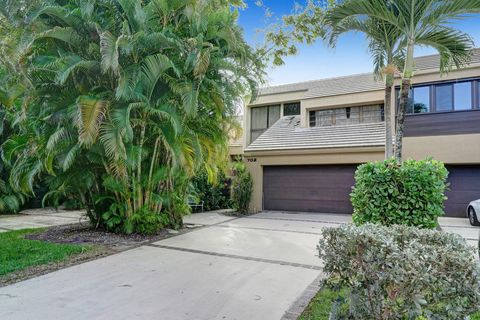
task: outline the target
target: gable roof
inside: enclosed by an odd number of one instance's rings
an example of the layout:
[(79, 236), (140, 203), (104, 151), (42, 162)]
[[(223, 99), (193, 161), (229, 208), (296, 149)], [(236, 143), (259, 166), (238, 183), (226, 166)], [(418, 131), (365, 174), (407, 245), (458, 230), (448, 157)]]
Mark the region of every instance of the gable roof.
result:
[(351, 147), (383, 147), (385, 144), (385, 122), (337, 126), (300, 128), (300, 116), (285, 116), (276, 122), (273, 126), (268, 129), (246, 148), (244, 152), (262, 151), (285, 150), (314, 149), (336, 148)]
[[(373, 73), (365, 73), (339, 77), (316, 80), (282, 85), (267, 87), (260, 89), (259, 96), (305, 91), (303, 99), (323, 97), (330, 96), (353, 93), (357, 93), (384, 89), (384, 84), (382, 80), (376, 80)], [(433, 55), (423, 56), (415, 58), (416, 71), (438, 70), (440, 65), (440, 55)], [(480, 63), (480, 49), (473, 49), (470, 64)]]

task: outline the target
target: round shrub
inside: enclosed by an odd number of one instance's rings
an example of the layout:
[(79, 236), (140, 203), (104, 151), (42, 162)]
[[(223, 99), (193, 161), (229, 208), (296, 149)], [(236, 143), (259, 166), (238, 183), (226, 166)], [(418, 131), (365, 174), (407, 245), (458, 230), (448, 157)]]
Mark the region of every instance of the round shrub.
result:
[(338, 286), (347, 288), (350, 294), (348, 300), (350, 315), (355, 319), (372, 319), (379, 320), (402, 319), (443, 319), (447, 320), (462, 319), (480, 309), (480, 269), (472, 248), (458, 235), (439, 231), (399, 225), (387, 226), (367, 224), (361, 226), (345, 225), (338, 228), (327, 228), (322, 231), (322, 239), (318, 246), (320, 258), (324, 261), (324, 271), (330, 282)]
[(425, 228), (434, 228), (438, 226), (438, 217), (444, 215), (444, 202), (446, 198), (444, 194), (447, 187), (448, 172), (442, 162), (429, 159), (420, 161), (410, 160), (400, 163), (392, 159), (381, 162), (375, 162), (364, 164), (358, 167), (355, 176), (355, 186), (351, 195), (351, 199), (354, 210), (353, 219), (356, 224), (375, 223), (386, 225), (400, 224)]

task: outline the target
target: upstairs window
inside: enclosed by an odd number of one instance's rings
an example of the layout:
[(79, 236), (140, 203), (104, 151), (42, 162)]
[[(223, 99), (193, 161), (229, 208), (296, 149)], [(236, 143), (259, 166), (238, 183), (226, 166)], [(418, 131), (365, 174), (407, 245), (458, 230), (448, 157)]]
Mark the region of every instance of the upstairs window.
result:
[(447, 84), (445, 85), (439, 85), (435, 86), (435, 99), (436, 103), (435, 104), (436, 108), (435, 110), (439, 112), (444, 111), (452, 111), (453, 109), (454, 102), (453, 85), (451, 84)]
[(473, 83), (469, 81), (470, 82), (466, 82), (456, 83), (454, 86), (454, 106), (455, 110), (467, 110), (472, 109), (473, 105), (473, 98), (472, 100), (473, 95), (472, 93), (473, 87)]
[(251, 109), (251, 119), (250, 142), (255, 141), (259, 136), (276, 122), (280, 117), (280, 105), (271, 105), (273, 106), (255, 107)]
[[(480, 85), (480, 80), (473, 80), (471, 81), (466, 81), (452, 82), (424, 85), (413, 86), (413, 88), (410, 92), (409, 102), (406, 110), (407, 114), (412, 114), (432, 112), (445, 112), (467, 110), (475, 109), (475, 100), (480, 101), (480, 95), (479, 91)], [(398, 87), (396, 91), (397, 99), (397, 108), (399, 104), (399, 99), (400, 91)], [(474, 99), (476, 91), (479, 97)]]
[(283, 105), (284, 116), (289, 116), (300, 115), (300, 103), (287, 103)]
[(383, 105), (372, 105), (370, 106), (364, 106), (340, 108), (310, 111), (309, 116), (310, 127), (318, 127), (335, 126), (356, 124), (381, 122), (384, 121), (384, 114)]
[(430, 93), (430, 86), (422, 86), (420, 87), (415, 87), (413, 90), (413, 97), (410, 101), (407, 109), (407, 113), (419, 113), (430, 112), (431, 108)]

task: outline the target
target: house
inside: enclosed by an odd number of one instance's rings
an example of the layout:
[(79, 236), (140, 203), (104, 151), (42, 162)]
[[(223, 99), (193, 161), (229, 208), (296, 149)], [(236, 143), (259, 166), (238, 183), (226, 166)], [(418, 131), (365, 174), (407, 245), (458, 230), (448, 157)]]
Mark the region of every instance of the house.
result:
[[(273, 210), (333, 213), (351, 213), (352, 209), (349, 198), (356, 168), (359, 164), (384, 159), (385, 140), (384, 85), (382, 81), (376, 81), (372, 74), (360, 74), (349, 76), (277, 86), (262, 89), (257, 99), (247, 106), (244, 115), (243, 157), (254, 179), (254, 188), (250, 211)], [(405, 122), (404, 158), (423, 159), (430, 156), (445, 163), (450, 173), (449, 180), (451, 190), (447, 192), (446, 215), (464, 218), (467, 202), (480, 198), (480, 50), (475, 50), (470, 66), (439, 75), (439, 55), (420, 57), (416, 59), (416, 73), (413, 80), (412, 99)], [(396, 79), (392, 94), (393, 106), (397, 106), (400, 79)], [(392, 124), (396, 113), (392, 109)]]

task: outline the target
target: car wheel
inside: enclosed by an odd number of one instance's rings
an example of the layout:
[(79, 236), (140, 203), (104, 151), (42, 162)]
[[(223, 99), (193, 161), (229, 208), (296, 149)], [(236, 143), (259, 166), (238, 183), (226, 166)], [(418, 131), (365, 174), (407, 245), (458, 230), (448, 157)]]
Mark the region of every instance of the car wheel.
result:
[(480, 226), (480, 222), (479, 222), (475, 211), (473, 207), (469, 207), (468, 210), (468, 217), (471, 225), (474, 226)]

